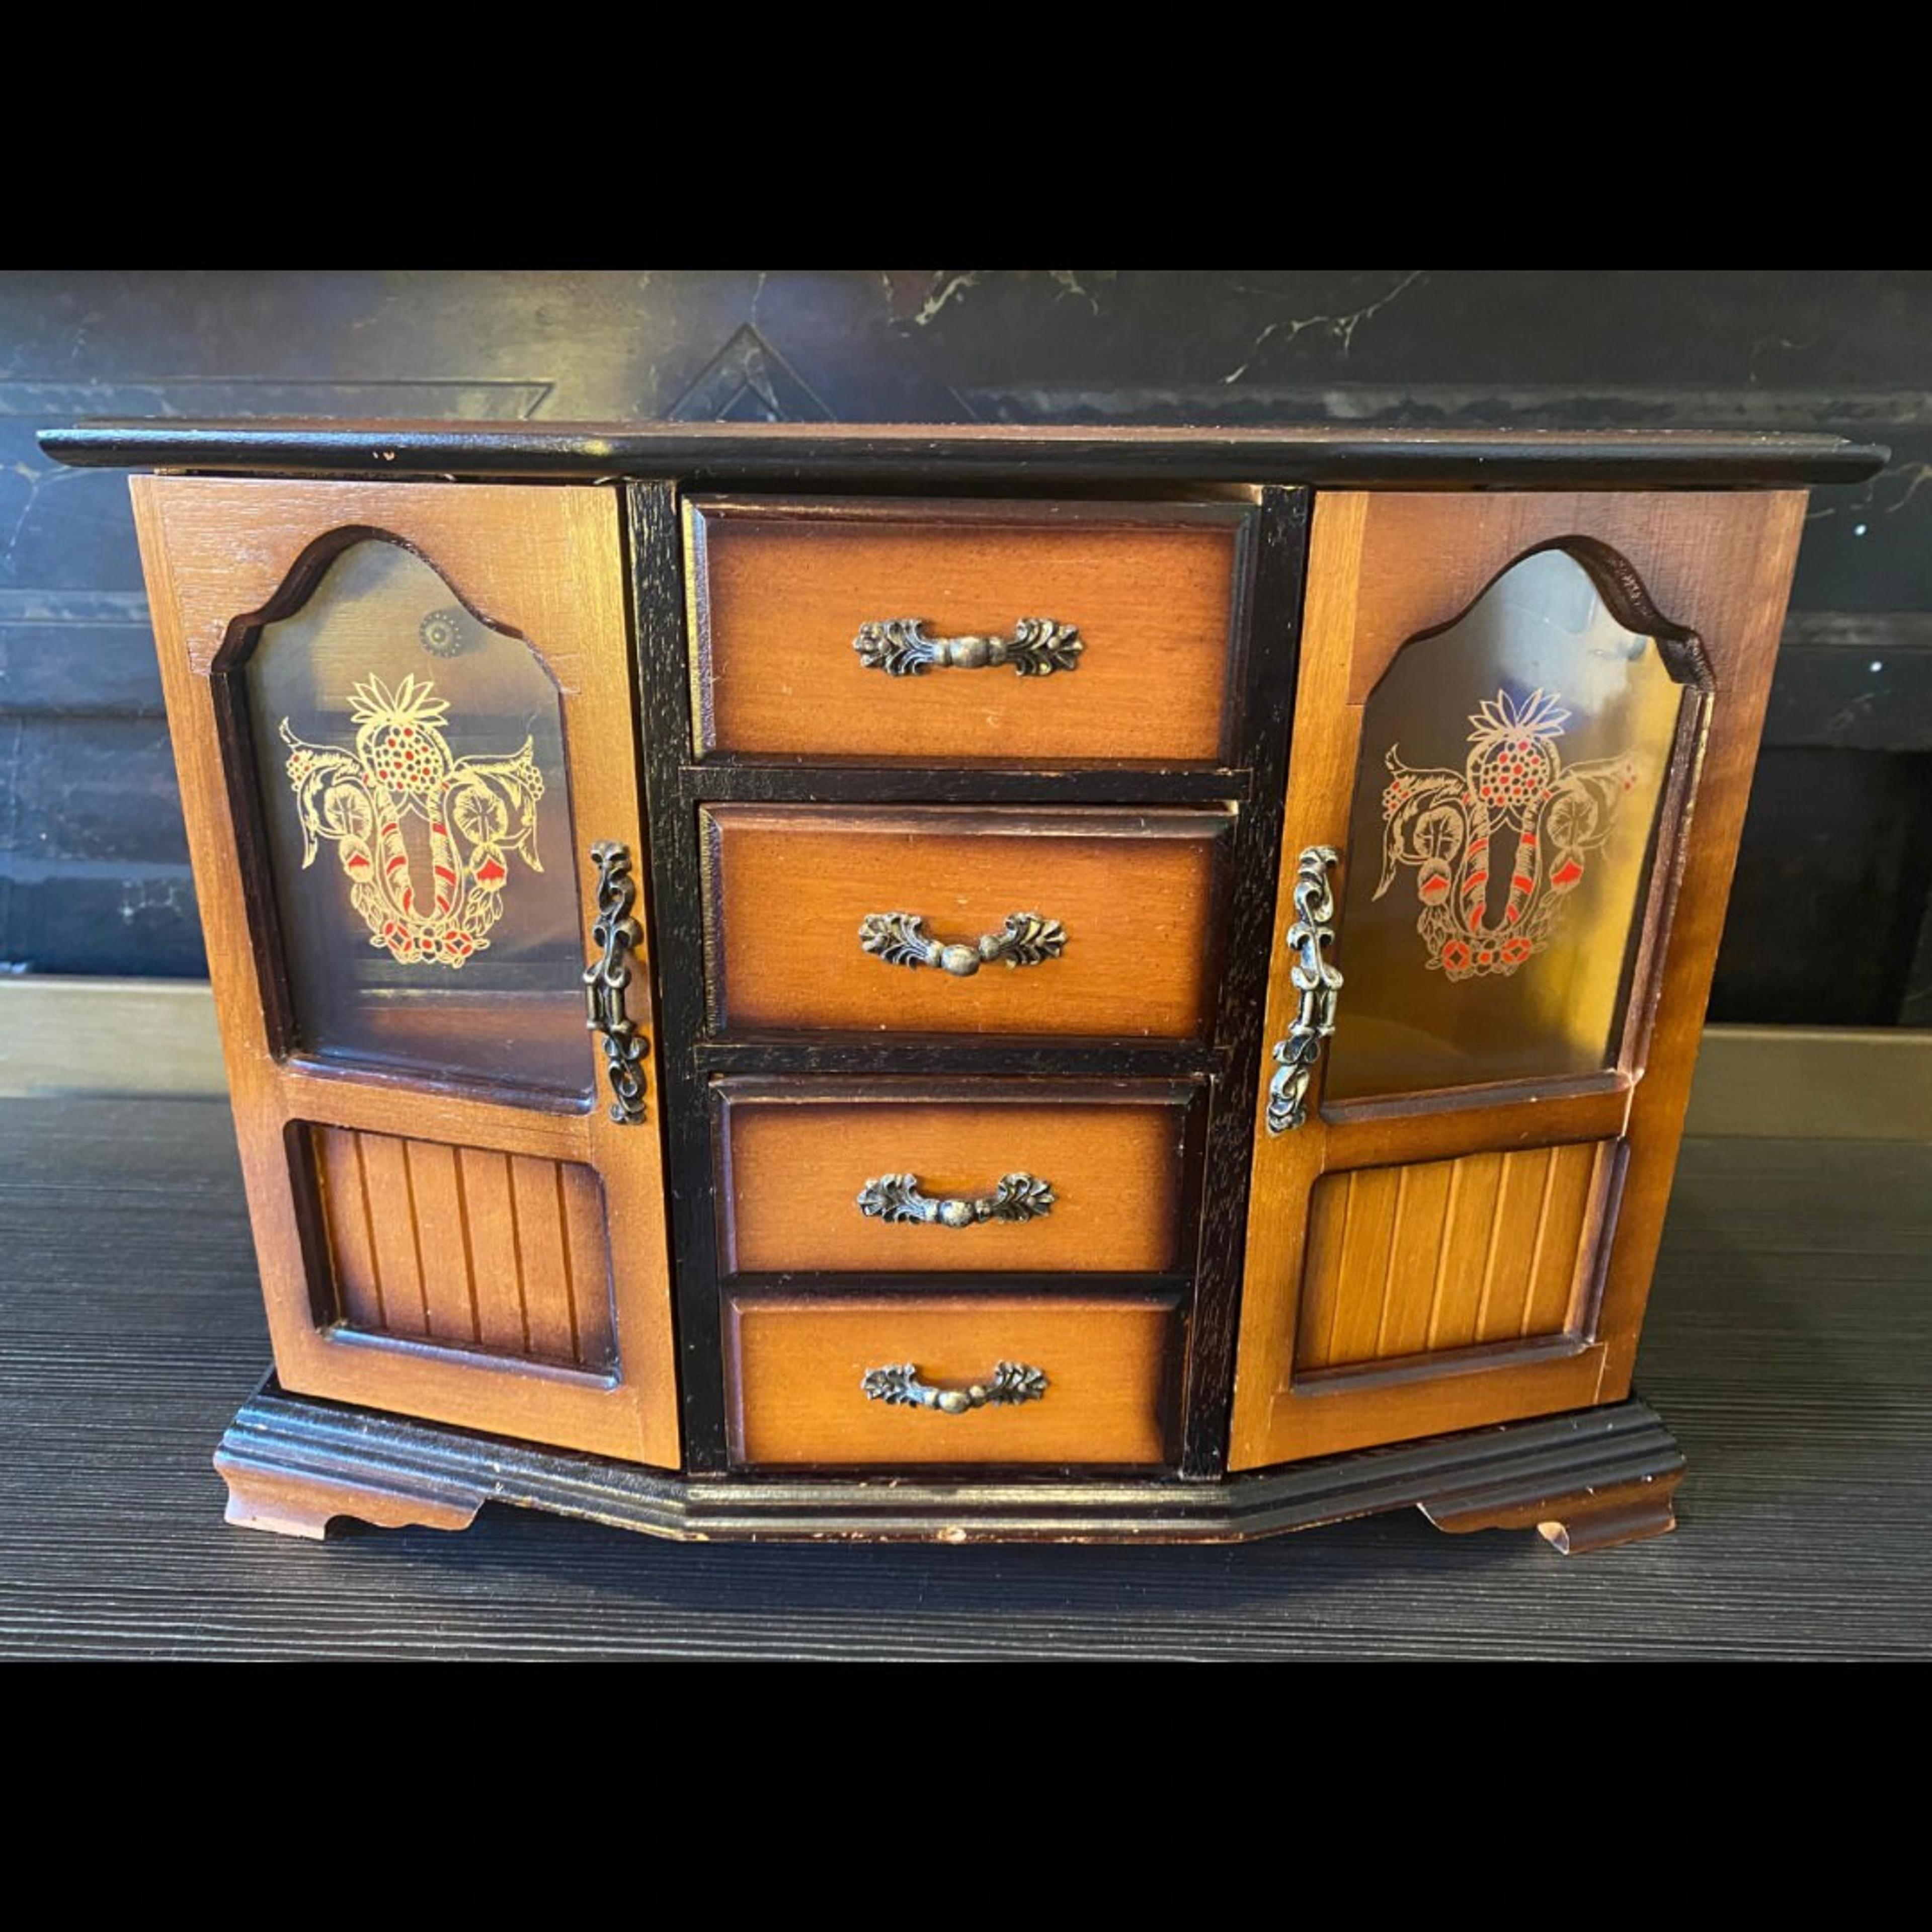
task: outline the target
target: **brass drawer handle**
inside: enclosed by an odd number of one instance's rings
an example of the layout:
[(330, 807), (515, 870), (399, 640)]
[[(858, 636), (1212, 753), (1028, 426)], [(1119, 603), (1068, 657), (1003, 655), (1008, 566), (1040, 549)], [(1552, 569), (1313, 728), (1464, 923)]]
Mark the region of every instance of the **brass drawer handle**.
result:
[(1324, 957), (1323, 948), (1333, 944), (1335, 904), (1327, 869), (1340, 862), (1337, 849), (1322, 845), (1305, 849), (1300, 855), (1292, 897), (1296, 916), (1285, 938), (1288, 950), (1298, 956), (1290, 970), (1291, 982), (1300, 997), (1288, 1036), (1272, 1049), (1277, 1070), (1270, 1078), (1265, 1120), (1270, 1136), (1300, 1127), (1306, 1119), (1306, 1096), (1326, 1040), (1334, 1034), (1341, 973)]
[(600, 1036), (614, 1097), (610, 1117), (620, 1124), (640, 1124), (644, 1120), (646, 1084), (642, 1064), (649, 1045), (626, 1012), (625, 994), (632, 974), (628, 956), (642, 940), (641, 927), (631, 914), (637, 892), (628, 848), (614, 842), (599, 842), (591, 848), (591, 856), (598, 866), (597, 917), (591, 928), (592, 944), (602, 949), (602, 956), (584, 970), (588, 1030)]
[(1034, 912), (1010, 914), (1000, 933), (983, 935), (975, 942), (942, 943), (928, 935), (923, 916), (895, 912), (867, 915), (861, 922), (859, 934), (862, 950), (892, 964), (935, 967), (954, 976), (965, 977), (977, 974), (982, 964), (998, 961), (1012, 968), (1035, 964), (1062, 956), (1068, 938), (1062, 923)]
[(1076, 670), (1084, 645), (1076, 626), (1043, 617), (1017, 620), (1011, 638), (973, 636), (932, 639), (924, 634), (924, 620), (899, 618), (863, 623), (854, 642), (863, 666), (896, 676), (919, 676), (935, 666), (968, 670), (1010, 664), (1023, 677)]
[(856, 1198), (862, 1214), (890, 1223), (936, 1223), (946, 1227), (962, 1228), (988, 1221), (1024, 1222), (1048, 1214), (1057, 1200), (1050, 1184), (1022, 1172), (1003, 1176), (994, 1192), (989, 1196), (934, 1198), (921, 1194), (917, 1176), (909, 1174), (890, 1174), (868, 1180)]
[(866, 1371), (861, 1384), (866, 1397), (893, 1406), (918, 1406), (952, 1416), (986, 1406), (1010, 1406), (1044, 1399), (1049, 1379), (1039, 1368), (1001, 1360), (988, 1383), (972, 1384), (964, 1390), (942, 1390), (920, 1382), (917, 1366), (910, 1364), (884, 1366)]

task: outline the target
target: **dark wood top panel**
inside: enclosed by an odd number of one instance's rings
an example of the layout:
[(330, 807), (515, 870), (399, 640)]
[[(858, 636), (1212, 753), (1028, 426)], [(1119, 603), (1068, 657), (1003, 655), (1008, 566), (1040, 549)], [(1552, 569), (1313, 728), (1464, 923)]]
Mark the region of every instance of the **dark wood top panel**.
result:
[(40, 433), (42, 450), (66, 464), (247, 473), (411, 476), (570, 480), (667, 476), (697, 486), (863, 484), (909, 488), (1174, 481), (1392, 487), (1768, 487), (1856, 482), (1876, 473), (1889, 458), (1884, 448), (1822, 435), (1660, 431), (1448, 430), (1316, 426), (1264, 429), (890, 424), (555, 424), (506, 428), (484, 424), (255, 418), (230, 421), (96, 421)]

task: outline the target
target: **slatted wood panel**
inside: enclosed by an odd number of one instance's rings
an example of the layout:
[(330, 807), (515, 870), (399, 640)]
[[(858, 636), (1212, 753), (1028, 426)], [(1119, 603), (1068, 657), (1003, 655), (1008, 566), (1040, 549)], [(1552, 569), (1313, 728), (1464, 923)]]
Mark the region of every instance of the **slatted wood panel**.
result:
[(514, 1358), (606, 1371), (615, 1366), (616, 1354), (604, 1204), (596, 1174), (582, 1165), (326, 1126), (310, 1130), (341, 1321), (368, 1332), (430, 1340)]
[(1615, 1142), (1597, 1142), (1328, 1174), (1315, 1186), (1294, 1361), (1297, 1373), (1385, 1360), (1467, 1346), (1564, 1334), (1580, 1318), (1577, 1283), (1587, 1275)]

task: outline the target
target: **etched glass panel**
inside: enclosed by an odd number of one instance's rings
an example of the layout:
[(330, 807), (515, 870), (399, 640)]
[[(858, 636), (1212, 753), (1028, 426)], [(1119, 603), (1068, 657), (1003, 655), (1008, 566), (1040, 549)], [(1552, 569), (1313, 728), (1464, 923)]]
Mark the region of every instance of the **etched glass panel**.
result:
[(262, 628), (242, 673), (298, 1050), (316, 1056), (587, 1096), (593, 1071), (580, 983), (584, 952), (558, 692), (526, 644), (478, 621), (426, 562), (392, 542), (371, 538), (352, 543), (333, 559), (299, 610)]
[(1506, 572), (1459, 621), (1401, 650), (1366, 704), (1336, 957), (1346, 978), (1324, 1092), (1324, 1102), (1604, 1070), (1616, 1064), (1663, 796), (1687, 689), (1673, 679), (1654, 639), (1628, 629), (1613, 616), (1586, 568), (1564, 550), (1533, 554)]

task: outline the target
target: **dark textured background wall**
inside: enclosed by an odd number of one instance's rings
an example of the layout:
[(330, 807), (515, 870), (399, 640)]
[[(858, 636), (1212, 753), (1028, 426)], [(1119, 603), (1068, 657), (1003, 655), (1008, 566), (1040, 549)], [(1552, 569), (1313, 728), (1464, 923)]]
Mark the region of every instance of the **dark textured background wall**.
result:
[(124, 478), (51, 466), (33, 444), (38, 426), (97, 415), (1158, 422), (1760, 428), (1834, 430), (1891, 443), (1893, 464), (1870, 484), (1814, 496), (1712, 1012), (1719, 1020), (1932, 1024), (1932, 279), (1926, 272), (961, 270), (793, 272), (16, 273), (0, 282), (0, 970), (195, 976), (204, 968)]

